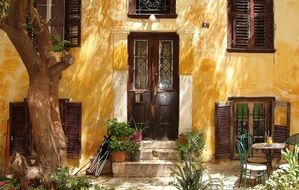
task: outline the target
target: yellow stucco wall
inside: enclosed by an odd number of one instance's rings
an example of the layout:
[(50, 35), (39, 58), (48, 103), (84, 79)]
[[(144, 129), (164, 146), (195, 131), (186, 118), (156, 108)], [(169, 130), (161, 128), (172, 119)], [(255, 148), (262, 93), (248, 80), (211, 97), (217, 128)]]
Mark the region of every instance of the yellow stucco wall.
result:
[[(80, 163), (83, 164), (87, 158), (95, 153), (106, 131), (105, 121), (113, 116), (114, 104), (113, 75), (114, 71), (127, 71), (127, 36), (130, 31), (168, 31), (177, 32), (180, 37), (180, 75), (190, 75), (193, 81), (192, 94), (192, 123), (194, 129), (204, 129), (207, 133), (207, 145), (206, 157), (212, 157), (214, 152), (214, 102), (222, 100), (226, 100), (228, 96), (274, 96), (278, 99), (290, 101), (292, 106), (291, 113), (291, 133), (299, 132), (298, 125), (299, 121), (299, 25), (294, 24), (299, 17), (299, 0), (274, 0), (275, 20), (275, 42), (276, 54), (260, 54), (230, 53), (226, 52), (227, 21), (226, 6), (226, 0), (177, 0), (177, 11), (178, 17), (174, 19), (159, 19), (157, 23), (152, 23), (145, 19), (128, 19), (127, 14), (127, 1), (121, 0), (82, 0), (82, 39), (80, 48), (75, 48), (71, 50), (76, 59), (76, 63), (64, 72), (60, 90), (60, 97), (65, 97), (82, 102), (83, 107), (82, 124), (83, 128), (82, 135), (82, 158)], [(25, 97), (28, 84), (28, 78), (24, 67), (16, 51), (2, 31), (0, 32), (0, 166), (3, 165), (5, 143), (8, 114), (8, 102), (13, 101), (20, 101)], [(210, 28), (201, 28), (202, 22), (210, 23)]]

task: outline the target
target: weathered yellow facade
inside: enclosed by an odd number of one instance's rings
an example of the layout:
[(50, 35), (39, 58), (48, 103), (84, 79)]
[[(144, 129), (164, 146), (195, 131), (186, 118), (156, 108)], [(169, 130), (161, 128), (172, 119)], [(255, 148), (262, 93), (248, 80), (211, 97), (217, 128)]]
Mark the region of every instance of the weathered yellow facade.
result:
[[(275, 45), (276, 53), (230, 53), (226, 52), (227, 42), (227, 0), (176, 0), (176, 11), (179, 16), (175, 19), (159, 19), (154, 24), (147, 19), (130, 19), (127, 15), (127, 1), (121, 0), (82, 0), (82, 24), (81, 47), (71, 50), (76, 59), (75, 64), (64, 72), (60, 90), (60, 97), (70, 98), (74, 101), (82, 102), (83, 109), (82, 116), (82, 160), (71, 165), (84, 164), (88, 158), (96, 152), (106, 131), (105, 122), (112, 117), (117, 117), (122, 120), (126, 120), (126, 97), (121, 93), (126, 92), (127, 62), (127, 37), (130, 31), (141, 31), (177, 32), (180, 38), (179, 70), (181, 79), (180, 86), (180, 110), (189, 105), (190, 114), (180, 115), (180, 125), (196, 129), (205, 129), (207, 142), (206, 158), (212, 158), (214, 153), (215, 134), (214, 119), (214, 102), (226, 99), (230, 96), (275, 96), (277, 99), (291, 101), (291, 134), (298, 132), (299, 114), (299, 25), (295, 24), (299, 17), (299, 0), (274, 0), (275, 30)], [(15, 49), (3, 31), (0, 31), (0, 151), (0, 164), (2, 168), (6, 151), (7, 123), (9, 111), (8, 102), (21, 101), (26, 97), (28, 83), (28, 77), (24, 66)], [(210, 24), (209, 28), (202, 28), (203, 21)], [(193, 97), (186, 98), (186, 94)]]

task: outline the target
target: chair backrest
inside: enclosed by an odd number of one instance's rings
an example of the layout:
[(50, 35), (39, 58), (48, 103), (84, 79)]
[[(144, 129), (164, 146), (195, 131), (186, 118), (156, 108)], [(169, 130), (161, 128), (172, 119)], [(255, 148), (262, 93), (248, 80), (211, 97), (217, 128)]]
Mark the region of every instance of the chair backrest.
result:
[(253, 138), (251, 134), (248, 133), (244, 133), (246, 134), (241, 135), (240, 140), (244, 147), (247, 151), (248, 154), (252, 154), (252, 152), (251, 147), (254, 142), (253, 143)]
[(241, 141), (237, 140), (236, 139), (236, 144), (239, 157), (241, 166), (241, 171), (245, 170), (244, 169), (244, 165), (246, 164), (247, 155), (246, 150), (244, 147), (243, 143)]
[(299, 133), (297, 133), (293, 135), (288, 138), (285, 142), (286, 144), (293, 145), (299, 145)]

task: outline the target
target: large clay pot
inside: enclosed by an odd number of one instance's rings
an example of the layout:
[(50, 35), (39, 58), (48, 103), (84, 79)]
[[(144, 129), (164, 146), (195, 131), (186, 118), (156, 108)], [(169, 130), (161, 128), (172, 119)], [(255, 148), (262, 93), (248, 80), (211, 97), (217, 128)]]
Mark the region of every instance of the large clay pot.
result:
[(142, 140), (142, 131), (138, 131), (138, 133), (137, 131), (134, 137), (134, 141), (137, 142), (141, 142)]
[(120, 152), (112, 152), (112, 158), (114, 162), (124, 162), (126, 158), (126, 152), (122, 151)]

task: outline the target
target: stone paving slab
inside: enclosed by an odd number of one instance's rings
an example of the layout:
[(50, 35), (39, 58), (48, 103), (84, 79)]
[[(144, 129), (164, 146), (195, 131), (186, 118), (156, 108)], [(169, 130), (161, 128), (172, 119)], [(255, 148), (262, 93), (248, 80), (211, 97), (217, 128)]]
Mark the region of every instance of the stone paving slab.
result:
[[(98, 184), (104, 187), (114, 188), (117, 190), (176, 190), (176, 188), (172, 185), (175, 180), (171, 177), (153, 177), (149, 178), (149, 177), (144, 178), (136, 177), (119, 177), (101, 176), (101, 177), (93, 179), (93, 183)], [(237, 184), (239, 172), (239, 161), (222, 161), (215, 163), (206, 163), (206, 169), (212, 178), (213, 177), (222, 179), (224, 183), (224, 190), (230, 190), (237, 189), (233, 187)], [(207, 179), (207, 176), (204, 176), (204, 179)]]
[[(172, 184), (174, 180), (172, 177), (162, 177), (142, 178), (138, 177), (124, 178), (115, 178), (107, 176), (100, 176), (102, 177), (92, 179), (93, 183), (98, 184), (104, 187), (114, 188), (117, 190), (176, 190), (176, 188), (170, 184)], [(239, 181), (238, 181), (240, 169), (240, 160), (222, 160), (220, 161), (210, 162), (205, 164), (206, 170), (210, 175), (212, 177), (216, 177), (222, 179), (224, 183), (224, 190), (239, 190), (243, 188), (238, 188)], [(275, 160), (273, 164), (273, 168), (277, 168), (280, 163), (279, 160)], [(206, 178), (207, 176), (203, 177)]]

